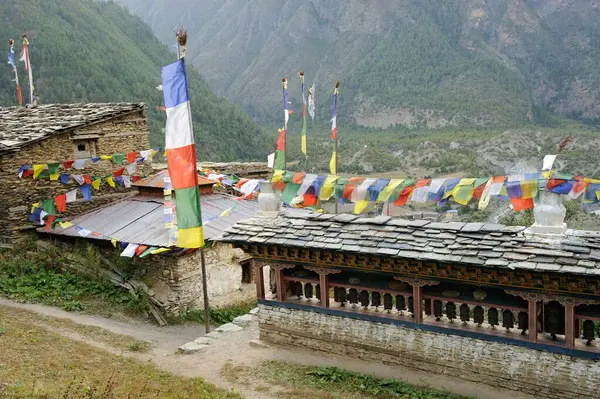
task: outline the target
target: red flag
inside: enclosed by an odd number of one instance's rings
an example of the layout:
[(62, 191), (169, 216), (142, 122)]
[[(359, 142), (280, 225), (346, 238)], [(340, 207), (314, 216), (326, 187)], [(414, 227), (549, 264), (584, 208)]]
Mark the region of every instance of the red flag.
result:
[(54, 198), (56, 207), (56, 210), (61, 213), (66, 211), (66, 194), (62, 194), (62, 195), (57, 196)]
[(63, 162), (63, 164), (62, 164), (65, 169), (70, 169), (74, 163), (76, 161), (72, 160), (67, 161)]
[(406, 203), (412, 192), (416, 187), (414, 186), (411, 186), (404, 188), (399, 197), (394, 203), (395, 206), (404, 206)]
[(92, 182), (92, 180), (90, 176), (88, 175), (83, 175), (84, 183), (87, 184), (91, 184)]
[(127, 163), (131, 164), (134, 163), (135, 163), (138, 152), (131, 152), (127, 154)]
[(123, 167), (117, 170), (113, 173), (113, 177), (117, 177), (122, 175), (125, 169), (125, 167)]
[(532, 209), (534, 206), (533, 198), (524, 199), (516, 197), (514, 198), (510, 198), (511, 201), (513, 205), (513, 209), (516, 211), (522, 211), (528, 209)]
[(277, 142), (277, 150), (280, 151), (284, 151), (285, 149), (285, 143), (286, 131), (283, 129), (280, 130), (279, 135)]
[(56, 218), (56, 216), (54, 215), (48, 215), (47, 219), (46, 220), (45, 229), (46, 231), (50, 231), (52, 228), (52, 226)]

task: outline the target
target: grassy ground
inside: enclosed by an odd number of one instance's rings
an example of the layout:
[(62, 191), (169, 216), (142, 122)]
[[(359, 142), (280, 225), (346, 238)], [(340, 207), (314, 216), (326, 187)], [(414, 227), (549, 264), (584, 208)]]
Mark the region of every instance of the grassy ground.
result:
[[(242, 302), (223, 308), (219, 308), (209, 309), (209, 313), (210, 323), (214, 325), (220, 325), (231, 322), (234, 318), (246, 314), (251, 310), (257, 306), (255, 299), (250, 301)], [(194, 309), (189, 311), (181, 313), (176, 316), (169, 316), (168, 320), (170, 324), (174, 324), (188, 322), (193, 322), (204, 323), (204, 313), (203, 309)]]
[(301, 366), (293, 363), (277, 361), (266, 361), (255, 367), (238, 366), (228, 363), (222, 370), (222, 374), (229, 380), (243, 383), (252, 381), (261, 380), (265, 382), (262, 386), (256, 388), (281, 398), (294, 398), (309, 397), (313, 399), (444, 399), (460, 399), (464, 397), (423, 387), (418, 387), (393, 379), (382, 379), (366, 374), (355, 373), (332, 367)]
[[(150, 364), (119, 356), (76, 340), (69, 339), (37, 324), (37, 316), (17, 311), (24, 316), (18, 317), (5, 308), (0, 309), (0, 398), (96, 398), (100, 399), (117, 398), (200, 398), (204, 399), (241, 398), (238, 394), (221, 390), (199, 378), (183, 378), (162, 371)], [(55, 319), (53, 321), (45, 320), (50, 326), (63, 329), (72, 329), (76, 332), (90, 335), (94, 338), (118, 348), (126, 347), (130, 350), (136, 350), (138, 343), (130, 337), (99, 331), (93, 328), (70, 325), (63, 320)]]

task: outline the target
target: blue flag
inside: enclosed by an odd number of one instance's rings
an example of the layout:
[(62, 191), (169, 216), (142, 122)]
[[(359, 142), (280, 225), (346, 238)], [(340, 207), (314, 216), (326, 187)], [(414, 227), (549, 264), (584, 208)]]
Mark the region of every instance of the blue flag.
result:
[(16, 69), (16, 63), (14, 50), (11, 48), (8, 53), (8, 64), (10, 64), (13, 69)]

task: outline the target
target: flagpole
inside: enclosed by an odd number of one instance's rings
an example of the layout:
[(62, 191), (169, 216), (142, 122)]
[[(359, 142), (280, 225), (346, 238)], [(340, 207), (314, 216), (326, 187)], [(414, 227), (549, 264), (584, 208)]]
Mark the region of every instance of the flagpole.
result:
[[(333, 170), (330, 164), (330, 172), (336, 175), (338, 174), (338, 158), (337, 154), (338, 148), (337, 120), (337, 102), (340, 82), (339, 80), (335, 82), (334, 91), (334, 102), (333, 106), (332, 127), (332, 137), (334, 141), (333, 154)], [(339, 211), (338, 206), (339, 201), (336, 198), (335, 205), (335, 214), (338, 214)]]
[(22, 37), (23, 40), (22, 49), (20, 60), (25, 61), (25, 69), (28, 73), (30, 102), (28, 103), (33, 104), (34, 97), (33, 93), (34, 89), (33, 82), (33, 77), (30, 58), (29, 51), (29, 42), (27, 38), (27, 34), (23, 34)]
[[(209, 303), (207, 283), (206, 263), (205, 258), (204, 241), (202, 237), (202, 244), (199, 249), (201, 257), (201, 268), (202, 282), (204, 315), (205, 333), (210, 332), (210, 322)], [(187, 30), (181, 29), (176, 32), (178, 59), (182, 59), (186, 56), (187, 44)], [(197, 165), (194, 165), (194, 169), (196, 172)], [(200, 201), (200, 197), (198, 195), (198, 201)]]
[(283, 145), (284, 151), (284, 163), (283, 161), (284, 170), (287, 170), (287, 124), (289, 117), (288, 103), (287, 92), (287, 79), (284, 77), (282, 80), (283, 95), (284, 109), (284, 128), (283, 126), (284, 134), (284, 147)]
[(299, 74), (301, 82), (301, 87), (302, 103), (303, 107), (302, 112), (302, 138), (301, 136), (302, 151), (305, 155), (304, 170), (306, 173), (308, 170), (308, 164), (307, 141), (307, 106), (305, 94), (305, 76), (303, 71), (300, 71)]

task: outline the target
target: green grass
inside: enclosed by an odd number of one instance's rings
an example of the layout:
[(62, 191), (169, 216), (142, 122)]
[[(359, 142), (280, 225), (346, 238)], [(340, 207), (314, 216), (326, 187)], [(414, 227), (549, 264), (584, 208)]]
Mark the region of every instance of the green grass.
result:
[[(15, 300), (30, 302), (37, 302), (59, 307), (68, 311), (84, 311), (101, 314), (112, 314), (116, 312), (121, 312), (130, 315), (139, 315), (147, 309), (147, 302), (145, 297), (141, 295), (135, 296), (107, 281), (92, 279), (59, 270), (63, 265), (73, 259), (67, 259), (59, 249), (41, 250), (30, 250), (24, 248), (18, 251), (0, 251), (0, 295)], [(89, 250), (83, 254), (90, 258)], [(72, 253), (76, 253), (79, 249), (74, 248)]]
[(221, 372), (227, 379), (240, 382), (255, 380), (261, 380), (269, 382), (283, 388), (283, 390), (277, 389), (276, 396), (281, 398), (300, 397), (310, 397), (314, 399), (335, 399), (339, 398), (350, 399), (462, 399), (466, 397), (421, 386), (415, 386), (399, 380), (378, 378), (372, 375), (347, 371), (336, 367), (303, 366), (294, 363), (278, 361), (266, 361), (255, 367), (235, 366), (227, 363)]
[[(256, 301), (249, 301), (245, 302), (241, 302), (224, 308), (213, 308), (209, 309), (209, 313), (210, 323), (214, 325), (220, 325), (232, 322), (234, 318), (246, 314), (256, 306)], [(193, 322), (204, 323), (204, 309), (193, 309), (186, 312), (183, 312), (176, 316), (169, 316), (168, 320), (170, 324), (189, 322)]]

